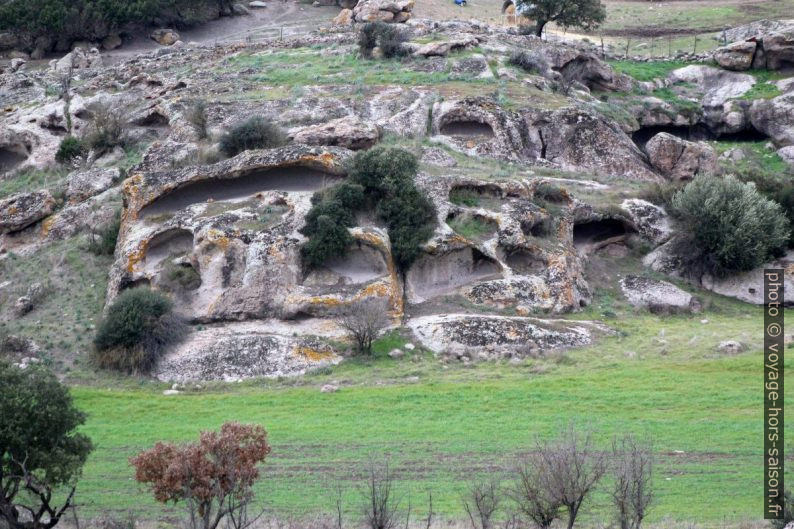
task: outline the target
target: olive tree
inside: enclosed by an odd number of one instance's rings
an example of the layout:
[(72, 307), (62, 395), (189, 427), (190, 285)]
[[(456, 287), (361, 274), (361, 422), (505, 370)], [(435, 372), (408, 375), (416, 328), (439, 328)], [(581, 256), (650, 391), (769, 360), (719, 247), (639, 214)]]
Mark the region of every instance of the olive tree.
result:
[[(75, 407), (69, 392), (48, 369), (35, 365), (22, 369), (0, 361), (0, 526), (5, 525), (10, 529), (49, 529), (57, 525), (65, 512), (72, 506), (77, 480), (92, 448), (90, 438), (75, 431), (85, 420), (85, 415)], [(53, 495), (61, 489), (64, 499), (57, 501)]]
[(606, 10), (600, 0), (516, 0), (517, 11), (526, 17), (536, 22), (536, 35), (540, 37), (547, 23), (552, 22), (564, 28), (576, 27), (588, 30), (598, 27), (606, 18)]

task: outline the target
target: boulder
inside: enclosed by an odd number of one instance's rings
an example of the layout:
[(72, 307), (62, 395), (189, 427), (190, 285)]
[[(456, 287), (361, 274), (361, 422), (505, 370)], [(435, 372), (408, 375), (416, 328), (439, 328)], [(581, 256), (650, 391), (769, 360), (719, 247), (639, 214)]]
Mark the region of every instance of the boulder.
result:
[(75, 171), (68, 176), (68, 186), (66, 195), (70, 202), (75, 203), (81, 202), (88, 198), (99, 194), (107, 190), (117, 181), (121, 178), (121, 170), (117, 168), (113, 168), (107, 169), (98, 167), (90, 169)]
[(261, 0), (253, 0), (248, 3), (248, 7), (254, 9), (265, 8), (267, 7), (267, 3)]
[(724, 278), (717, 278), (705, 274), (701, 279), (701, 285), (705, 288), (719, 294), (735, 298), (745, 302), (760, 305), (764, 304), (764, 269), (783, 269), (784, 273), (781, 279), (787, 298), (786, 303), (791, 304), (791, 295), (794, 291), (794, 252), (790, 251), (787, 255), (750, 271), (738, 273)]
[(652, 166), (658, 170), (669, 179), (682, 181), (689, 180), (700, 174), (714, 172), (717, 168), (717, 154), (711, 146), (704, 142), (693, 142), (684, 140), (668, 133), (663, 132), (656, 135), (647, 142), (645, 148)]
[(714, 60), (724, 69), (736, 71), (742, 71), (751, 69), (757, 46), (757, 42), (753, 41), (743, 41), (741, 42), (736, 42), (727, 46), (719, 48), (713, 52)]
[(400, 359), (404, 357), (406, 353), (402, 350), (397, 348), (398, 349), (394, 349), (387, 354), (393, 359)]
[(295, 142), (310, 145), (318, 145), (339, 146), (353, 150), (368, 149), (377, 143), (380, 138), (380, 131), (378, 127), (370, 122), (366, 122), (355, 116), (346, 116), (323, 124), (300, 127), (290, 130), (290, 135)]
[(472, 35), (461, 35), (459, 36), (454, 36), (445, 40), (432, 42), (422, 45), (412, 49), (412, 55), (419, 57), (447, 56), (450, 52), (478, 45), (480, 41)]
[(794, 145), (790, 146), (784, 147), (777, 151), (777, 153), (785, 163), (789, 165), (789, 167), (794, 168)]
[(378, 21), (390, 23), (402, 23), (410, 19), (414, 4), (414, 0), (360, 0), (353, 9), (353, 16), (356, 22), (373, 22)]
[(50, 215), (55, 210), (56, 202), (48, 190), (41, 190), (35, 192), (14, 194), (7, 198), (0, 200), (0, 234), (19, 231)]
[(101, 67), (103, 63), (102, 58), (99, 52), (96, 48), (87, 49), (82, 47), (78, 47), (60, 59), (55, 63), (53, 68), (56, 72), (64, 74), (72, 70), (96, 68)]
[(236, 16), (241, 16), (250, 15), (250, 12), (246, 6), (240, 3), (236, 3), (231, 5), (232, 14)]
[(16, 72), (18, 71), (28, 62), (21, 58), (13, 58), (10, 62), (10, 71), (12, 72)]
[(101, 43), (103, 49), (110, 51), (120, 47), (122, 44), (122, 40), (119, 34), (111, 34), (104, 38)]
[(745, 351), (747, 347), (742, 343), (735, 340), (725, 340), (727, 341), (722, 341), (718, 344), (717, 349), (719, 352), (731, 355), (735, 355)]
[(766, 68), (770, 70), (780, 70), (794, 67), (794, 28), (785, 31), (774, 33), (763, 37), (763, 46), (766, 62)]
[(162, 29), (158, 29), (154, 31), (150, 34), (150, 38), (159, 44), (165, 46), (170, 46), (174, 44), (180, 40), (180, 35), (176, 30), (164, 28)]
[(692, 295), (668, 282), (639, 276), (628, 276), (620, 280), (621, 291), (628, 301), (633, 307), (646, 309), (652, 312), (664, 314), (695, 311), (699, 309), (699, 305)]
[(538, 352), (589, 345), (598, 337), (612, 332), (609, 328), (597, 322), (556, 320), (536, 318), (465, 314), (440, 314), (413, 318), (407, 323), (423, 346), (435, 352), (452, 351), (460, 357), (471, 356), (471, 351), (478, 351), (487, 348), (500, 351), (502, 358), (506, 353), (520, 355), (527, 350), (527, 346), (531, 343)]
[(353, 22), (353, 10), (345, 8), (332, 20), (332, 24), (338, 26), (342, 26), (351, 25)]
[(642, 199), (634, 198), (636, 199), (626, 199), (620, 205), (623, 210), (628, 214), (631, 221), (641, 235), (647, 240), (657, 245), (662, 244), (671, 238), (673, 232), (670, 224), (668, 216), (663, 208)]
[(756, 130), (768, 136), (779, 146), (785, 146), (794, 145), (794, 122), (791, 118), (794, 113), (794, 92), (790, 92), (771, 99), (759, 99), (754, 101), (749, 109), (749, 118), (752, 125)]
[(322, 386), (320, 391), (323, 393), (334, 393), (339, 391), (339, 386), (332, 384), (326, 384)]

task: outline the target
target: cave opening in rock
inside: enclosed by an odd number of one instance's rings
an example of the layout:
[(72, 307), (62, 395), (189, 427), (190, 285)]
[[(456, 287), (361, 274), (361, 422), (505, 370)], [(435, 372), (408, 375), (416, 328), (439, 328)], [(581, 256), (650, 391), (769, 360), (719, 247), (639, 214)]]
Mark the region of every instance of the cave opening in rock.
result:
[(164, 128), (169, 126), (169, 121), (167, 117), (162, 114), (158, 112), (153, 112), (136, 121), (135, 124), (141, 126), (149, 128)]
[(11, 171), (24, 162), (28, 157), (13, 150), (6, 148), (0, 147), (0, 174)]
[(461, 185), (453, 187), (449, 193), (449, 199), (451, 203), (459, 206), (475, 208), (479, 207), (500, 212), (503, 200), (503, 194), (502, 190), (499, 186), (487, 184), (481, 185)]
[(148, 264), (157, 264), (167, 257), (186, 253), (191, 251), (193, 246), (193, 235), (190, 231), (182, 229), (170, 229), (156, 235), (149, 241), (145, 258)]
[(432, 297), (448, 293), (458, 287), (482, 280), (501, 276), (501, 267), (498, 262), (474, 247), (466, 247), (440, 255), (425, 255), (415, 262), (406, 275), (406, 285), (409, 291), (409, 297), (412, 301), (419, 302)]
[(574, 245), (578, 247), (596, 244), (613, 238), (627, 235), (634, 231), (618, 219), (607, 219), (575, 224), (573, 230), (573, 237)]
[(494, 137), (494, 133), (493, 129), (489, 124), (470, 120), (463, 120), (459, 121), (452, 121), (443, 125), (440, 130), (441, 134), (448, 136), (477, 137)]
[(736, 133), (726, 134), (720, 135), (718, 139), (721, 141), (743, 143), (756, 143), (769, 140), (769, 137), (752, 127), (746, 129)]
[(518, 249), (504, 250), (504, 262), (516, 273), (523, 275), (533, 275), (541, 273), (547, 268), (545, 261), (534, 253), (526, 249)]
[(150, 282), (148, 278), (140, 278), (136, 280), (131, 280), (127, 278), (121, 280), (119, 287), (119, 293), (125, 290), (141, 287), (148, 288), (150, 287)]
[(659, 133), (667, 133), (685, 140), (701, 140), (710, 139), (710, 136), (705, 129), (700, 127), (680, 126), (655, 126), (643, 127), (631, 134), (632, 139), (639, 148), (643, 149), (649, 140)]
[(451, 212), (447, 217), (446, 222), (450, 228), (460, 235), (470, 240), (483, 241), (491, 238), (498, 230), (498, 224), (493, 220), (483, 216), (472, 214), (467, 211), (459, 213)]
[(312, 192), (339, 182), (343, 178), (316, 169), (300, 166), (292, 166), (251, 171), (234, 178), (205, 180), (184, 185), (161, 196), (141, 210), (141, 217), (145, 217), (178, 211), (193, 204), (209, 201), (230, 201), (244, 199), (262, 191), (274, 190), (292, 192)]
[(361, 284), (369, 282), (383, 276), (388, 273), (388, 266), (381, 252), (369, 246), (357, 243), (355, 248), (348, 251), (344, 256), (335, 258), (328, 261), (325, 265), (326, 268), (344, 279), (345, 283), (350, 284)]

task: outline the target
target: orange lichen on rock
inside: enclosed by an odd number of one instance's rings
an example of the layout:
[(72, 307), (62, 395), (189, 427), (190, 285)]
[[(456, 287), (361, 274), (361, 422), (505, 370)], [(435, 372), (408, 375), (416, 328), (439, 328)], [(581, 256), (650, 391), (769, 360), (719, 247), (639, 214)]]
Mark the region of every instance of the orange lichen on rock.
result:
[(139, 243), (138, 247), (127, 255), (127, 273), (133, 273), (136, 266), (144, 260), (146, 255), (148, 245), (148, 241), (144, 240)]
[(41, 232), (41, 237), (46, 238), (50, 232), (56, 220), (56, 215), (51, 215), (53, 216), (48, 217), (42, 221)]
[(328, 360), (334, 356), (333, 350), (321, 350), (311, 347), (298, 345), (293, 350), (293, 354), (311, 362), (319, 362)]

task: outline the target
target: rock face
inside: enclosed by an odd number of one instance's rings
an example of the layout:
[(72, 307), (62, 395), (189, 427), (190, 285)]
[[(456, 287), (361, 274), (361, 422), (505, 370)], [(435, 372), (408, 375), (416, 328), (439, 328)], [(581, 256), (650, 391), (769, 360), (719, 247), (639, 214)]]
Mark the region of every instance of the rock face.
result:
[(794, 67), (794, 28), (785, 31), (774, 33), (763, 38), (762, 42), (764, 57), (765, 55), (766, 68), (770, 70), (779, 70)]
[(404, 23), (410, 19), (414, 5), (414, 0), (360, 0), (352, 10), (353, 17), (356, 22), (373, 22), (378, 21), (390, 23)]
[(423, 346), (438, 353), (449, 351), (457, 351), (463, 356), (475, 356), (480, 350), (502, 358), (521, 357), (531, 354), (541, 354), (548, 351), (591, 344), (595, 337), (611, 332), (608, 327), (593, 322), (581, 321), (551, 320), (525, 317), (479, 316), (459, 314), (444, 314), (414, 318), (408, 324)]
[(658, 170), (665, 176), (670, 179), (682, 181), (689, 180), (700, 174), (711, 173), (717, 169), (717, 154), (711, 146), (704, 142), (692, 142), (681, 139), (671, 134), (663, 132), (656, 135), (647, 143), (645, 148), (652, 166)]
[(317, 145), (338, 146), (353, 150), (367, 149), (373, 146), (380, 138), (381, 132), (377, 126), (361, 120), (355, 116), (348, 116), (317, 125), (313, 125), (292, 129), (289, 134), (295, 142), (310, 145)]
[(628, 276), (620, 281), (621, 291), (632, 306), (645, 309), (655, 313), (665, 313), (690, 312), (698, 310), (699, 306), (696, 300), (688, 293), (668, 282), (637, 276)]
[(714, 59), (721, 67), (730, 70), (739, 71), (748, 70), (752, 67), (757, 47), (757, 42), (753, 41), (743, 41), (719, 48), (714, 51)]
[(753, 102), (749, 110), (749, 118), (754, 128), (768, 136), (779, 146), (785, 146), (794, 145), (794, 121), (790, 118), (794, 113), (794, 92), (789, 92), (772, 99), (760, 99)]
[(786, 306), (792, 304), (789, 293), (794, 292), (794, 252), (789, 252), (786, 256), (750, 271), (725, 278), (715, 278), (708, 276), (704, 276), (701, 281), (703, 287), (716, 293), (738, 299), (753, 304), (760, 305), (764, 304), (764, 269), (783, 269), (784, 273), (781, 279), (786, 295)]
[(228, 324), (220, 328), (210, 327), (192, 332), (185, 341), (181, 343), (158, 365), (155, 376), (162, 381), (179, 382), (210, 380), (236, 381), (254, 377), (271, 377), (300, 375), (310, 370), (339, 363), (342, 359), (333, 348), (313, 338), (303, 338), (292, 336), (298, 332), (308, 334), (312, 333), (343, 338), (343, 334), (327, 328), (304, 328), (275, 321)]
[(647, 201), (640, 199), (626, 199), (621, 204), (621, 208), (628, 213), (630, 219), (637, 230), (645, 239), (657, 245), (662, 244), (671, 238), (673, 233), (668, 216), (664, 209)]
[(48, 190), (41, 190), (36, 192), (15, 194), (5, 199), (0, 200), (0, 234), (18, 231), (23, 229), (51, 214), (55, 208), (56, 202)]
[(110, 188), (121, 176), (121, 171), (117, 168), (108, 169), (100, 168), (94, 168), (92, 169), (75, 171), (69, 175), (68, 180), (67, 198), (74, 203), (81, 202), (91, 197), (99, 194)]

